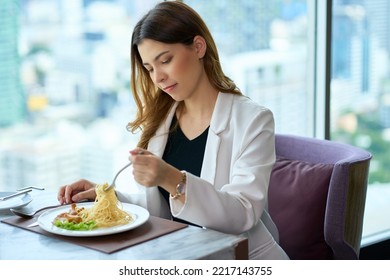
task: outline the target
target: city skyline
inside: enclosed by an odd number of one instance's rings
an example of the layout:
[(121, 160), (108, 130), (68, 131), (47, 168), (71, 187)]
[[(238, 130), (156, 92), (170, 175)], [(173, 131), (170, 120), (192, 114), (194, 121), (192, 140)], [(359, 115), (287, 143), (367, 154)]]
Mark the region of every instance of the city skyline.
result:
[[(12, 90), (0, 90), (4, 117), (14, 116), (14, 125), (7, 125), (0, 128), (0, 181), (2, 185), (15, 189), (26, 184), (38, 184), (42, 182), (54, 188), (63, 183), (83, 176), (101, 181), (110, 179), (114, 171), (126, 161), (127, 151), (136, 145), (137, 136), (127, 132), (125, 126), (136, 112), (129, 87), (129, 45), (132, 26), (148, 7), (132, 0), (130, 5), (124, 5), (127, 1), (101, 1), (66, 0), (49, 1), (21, 1), (20, 12), (20, 27), (15, 26), (17, 16), (13, 11), (0, 19), (1, 26), (8, 26), (7, 36), (18, 41), (21, 58), (15, 54), (5, 60), (8, 66), (0, 65), (0, 71), (6, 67), (20, 69), (22, 82), (13, 83)], [(306, 91), (309, 51), (307, 47), (307, 9), (304, 1), (291, 1), (289, 6), (283, 6), (284, 1), (255, 1), (238, 2), (232, 0), (230, 5), (221, 5), (220, 1), (210, 1), (206, 9), (199, 1), (188, 1), (205, 19), (216, 39), (224, 68), (246, 95), (273, 110), (276, 121), (276, 132), (306, 134), (310, 129), (310, 115), (313, 93)], [(388, 72), (388, 65), (382, 64), (388, 53), (388, 18), (383, 25), (383, 10), (389, 10), (389, 4), (385, 1), (357, 1), (334, 1), (342, 6), (334, 15), (335, 33), (341, 41), (334, 40), (334, 61), (340, 60), (332, 81), (333, 108), (332, 117), (335, 121), (344, 110), (371, 110), (379, 108), (382, 115), (382, 125), (387, 124), (390, 107), (387, 102), (379, 102), (380, 98), (386, 100), (385, 88), (381, 81)], [(5, 96), (15, 98), (14, 107), (7, 105)], [(157, 1), (148, 1), (149, 8)], [(379, 26), (378, 33), (370, 31)], [(212, 17), (215, 13), (225, 17)], [(22, 94), (15, 94), (19, 88)], [(366, 36), (360, 36), (363, 30)]]

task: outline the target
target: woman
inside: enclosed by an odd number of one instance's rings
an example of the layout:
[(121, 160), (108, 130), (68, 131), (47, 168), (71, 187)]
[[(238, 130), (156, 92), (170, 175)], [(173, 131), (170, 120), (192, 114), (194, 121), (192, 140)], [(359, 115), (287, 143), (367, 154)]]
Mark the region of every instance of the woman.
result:
[[(183, 3), (169, 1), (158, 4), (141, 19), (135, 27), (132, 36), (131, 61), (132, 72), (131, 85), (138, 110), (136, 119), (127, 125), (131, 132), (142, 131), (138, 147), (130, 152), (129, 160), (133, 161), (133, 173), (135, 181), (143, 187), (144, 193), (137, 196), (117, 192), (121, 201), (140, 204), (147, 208), (152, 215), (158, 216), (228, 233), (237, 234), (245, 233), (249, 240), (250, 259), (289, 259), (276, 242), (278, 231), (266, 212), (268, 186), (271, 170), (275, 161), (274, 140), (274, 122), (272, 113), (267, 109), (253, 102), (242, 94), (235, 85), (222, 71), (216, 46), (206, 25), (195, 11)], [(60, 188), (58, 198), (61, 203), (76, 202), (86, 198), (92, 199), (96, 197), (93, 183), (86, 180), (81, 181)]]

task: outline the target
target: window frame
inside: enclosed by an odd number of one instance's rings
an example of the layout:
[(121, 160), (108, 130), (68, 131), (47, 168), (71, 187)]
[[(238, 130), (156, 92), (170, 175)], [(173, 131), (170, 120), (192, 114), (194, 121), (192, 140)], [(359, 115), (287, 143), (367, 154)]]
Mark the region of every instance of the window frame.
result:
[(313, 118), (313, 137), (321, 139), (330, 139), (330, 103), (331, 91), (330, 87), (331, 81), (331, 53), (332, 31), (332, 0), (326, 1), (307, 1), (308, 9), (308, 22), (314, 24), (308, 24), (308, 35), (309, 51), (314, 52), (308, 54), (309, 60), (311, 64), (308, 68), (313, 70), (308, 72), (313, 76), (308, 78), (308, 93), (312, 92), (311, 98), (313, 98), (313, 110), (311, 115)]

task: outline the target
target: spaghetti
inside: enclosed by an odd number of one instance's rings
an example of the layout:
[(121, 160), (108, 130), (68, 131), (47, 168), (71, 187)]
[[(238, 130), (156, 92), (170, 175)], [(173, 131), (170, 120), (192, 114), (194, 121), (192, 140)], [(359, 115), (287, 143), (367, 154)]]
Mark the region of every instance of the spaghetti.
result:
[(113, 226), (124, 225), (130, 223), (133, 219), (131, 215), (123, 210), (120, 203), (117, 198), (114, 189), (112, 188), (106, 191), (105, 190), (109, 185), (106, 183), (96, 186), (96, 198), (93, 206), (89, 208), (77, 207), (75, 203), (71, 204), (71, 209), (66, 213), (62, 213), (57, 216), (53, 222), (54, 225), (61, 228), (73, 230), (90, 230), (96, 228), (112, 227)]
[(97, 196), (93, 207), (86, 209), (84, 209), (79, 213), (82, 218), (84, 222), (94, 221), (97, 227), (109, 227), (126, 224), (132, 221), (132, 217), (126, 212), (119, 207), (120, 203), (117, 198), (114, 188), (112, 188), (106, 191), (104, 190), (109, 186), (106, 182), (105, 184), (97, 185), (96, 188), (96, 192)]

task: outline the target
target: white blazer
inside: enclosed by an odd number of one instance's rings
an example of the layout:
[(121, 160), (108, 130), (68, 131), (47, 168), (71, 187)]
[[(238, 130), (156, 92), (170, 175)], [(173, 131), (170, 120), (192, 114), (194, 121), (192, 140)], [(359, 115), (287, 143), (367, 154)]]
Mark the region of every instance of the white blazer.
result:
[[(145, 196), (118, 194), (119, 200), (140, 204), (147, 208), (151, 215), (167, 218), (174, 216), (204, 227), (231, 234), (243, 234), (247, 236), (249, 241), (249, 255), (251, 259), (284, 259), (288, 258), (276, 242), (278, 238), (277, 229), (266, 211), (267, 207), (267, 196), (270, 174), (275, 161), (274, 130), (274, 121), (272, 112), (266, 108), (259, 105), (244, 96), (223, 93), (219, 93), (211, 120), (200, 178), (187, 172), (186, 199), (184, 205), (178, 200), (170, 200), (171, 208), (166, 204), (157, 187), (142, 188)], [(170, 111), (168, 116), (149, 143), (148, 150), (158, 156), (162, 157), (167, 141), (169, 128), (178, 102)]]

